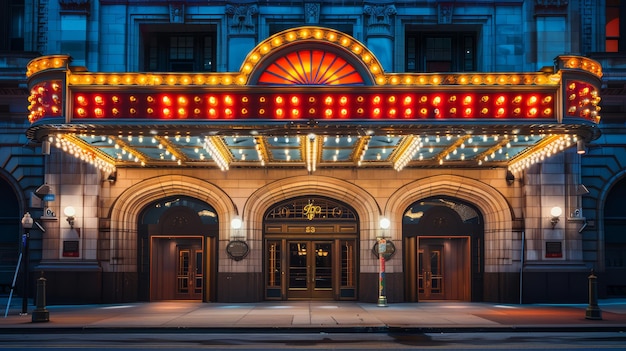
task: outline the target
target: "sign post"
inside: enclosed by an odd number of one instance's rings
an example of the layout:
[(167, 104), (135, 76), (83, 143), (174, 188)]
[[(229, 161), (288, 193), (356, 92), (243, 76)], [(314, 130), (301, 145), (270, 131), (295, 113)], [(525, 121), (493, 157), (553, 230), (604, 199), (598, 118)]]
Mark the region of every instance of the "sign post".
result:
[(385, 287), (385, 259), (384, 254), (386, 251), (387, 247), (386, 243), (386, 239), (382, 238), (379, 238), (378, 245), (379, 269), (379, 295), (377, 305), (380, 307), (387, 307), (387, 301)]

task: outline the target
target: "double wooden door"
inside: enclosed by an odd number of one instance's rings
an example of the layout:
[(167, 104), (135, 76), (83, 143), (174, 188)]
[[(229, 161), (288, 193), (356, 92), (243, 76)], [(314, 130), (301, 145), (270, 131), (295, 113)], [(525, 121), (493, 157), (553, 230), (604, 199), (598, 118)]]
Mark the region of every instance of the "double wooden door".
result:
[(333, 262), (334, 242), (330, 241), (312, 241), (298, 240), (296, 241), (288, 241), (288, 265), (287, 269), (288, 285), (287, 290), (288, 298), (293, 299), (333, 299), (333, 287), (334, 267)]

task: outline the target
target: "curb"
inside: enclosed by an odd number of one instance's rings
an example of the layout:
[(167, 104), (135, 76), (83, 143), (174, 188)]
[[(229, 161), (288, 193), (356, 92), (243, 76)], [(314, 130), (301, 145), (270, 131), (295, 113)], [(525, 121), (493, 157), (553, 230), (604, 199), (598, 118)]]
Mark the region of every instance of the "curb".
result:
[(408, 334), (447, 333), (498, 333), (521, 332), (547, 333), (558, 332), (611, 332), (626, 333), (626, 325), (596, 326), (583, 325), (579, 326), (505, 326), (483, 327), (470, 326), (464, 327), (416, 327), (394, 326), (366, 327), (273, 327), (269, 328), (259, 327), (137, 327), (130, 328), (104, 327), (3, 327), (0, 331), (0, 335), (5, 334), (144, 334), (163, 333), (216, 334), (220, 333), (229, 334), (315, 334), (324, 333), (328, 334), (351, 333)]

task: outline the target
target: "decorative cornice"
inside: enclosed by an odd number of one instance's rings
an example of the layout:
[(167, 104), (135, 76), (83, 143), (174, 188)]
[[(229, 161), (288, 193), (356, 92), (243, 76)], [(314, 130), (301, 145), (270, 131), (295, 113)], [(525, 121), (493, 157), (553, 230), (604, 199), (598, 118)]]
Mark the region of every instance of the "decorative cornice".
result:
[(90, 13), (91, 5), (91, 0), (58, 0), (60, 7), (62, 12), (70, 12), (88, 14)]
[(255, 18), (259, 11), (257, 3), (230, 3), (225, 6), (225, 12), (229, 17), (229, 25), (231, 34), (255, 34), (256, 31)]
[(319, 23), (321, 9), (320, 8), (320, 3), (312, 3), (306, 2), (308, 3), (304, 3), (304, 23), (313, 25)]
[(561, 16), (566, 15), (568, 10), (569, 0), (535, 0), (535, 14), (543, 16)]
[(391, 35), (392, 22), (390, 17), (395, 15), (397, 13), (397, 9), (393, 3), (383, 4), (370, 4), (366, 3), (364, 6), (364, 14), (370, 16), (367, 23), (368, 35), (377, 35), (375, 34)]
[(170, 19), (170, 23), (184, 23), (185, 21), (185, 5), (182, 3), (170, 3), (169, 6)]
[(454, 3), (450, 2), (444, 2), (438, 4), (438, 24), (451, 24), (452, 22), (452, 17), (454, 9)]
[(567, 7), (569, 3), (569, 0), (535, 0), (535, 6), (540, 7)]

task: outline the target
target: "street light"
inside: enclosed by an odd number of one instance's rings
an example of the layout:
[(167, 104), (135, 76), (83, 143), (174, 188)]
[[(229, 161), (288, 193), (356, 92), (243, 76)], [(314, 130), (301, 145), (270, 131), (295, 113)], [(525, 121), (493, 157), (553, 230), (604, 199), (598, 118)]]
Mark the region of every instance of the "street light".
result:
[(387, 242), (384, 236), (384, 231), (390, 227), (390, 220), (386, 218), (382, 218), (379, 223), (382, 233), (381, 237), (377, 238), (378, 242), (379, 273), (379, 281), (378, 288), (379, 297), (377, 302), (377, 306), (382, 307), (387, 307), (387, 301), (385, 285), (385, 259), (384, 254), (386, 251)]
[(29, 212), (26, 212), (22, 218), (21, 222), (24, 232), (22, 236), (22, 254), (23, 258), (22, 262), (23, 268), (23, 293), (22, 308), (21, 315), (27, 315), (28, 295), (28, 291), (29, 269), (28, 265), (29, 257), (28, 259), (29, 243), (29, 232), (33, 225), (34, 221), (31, 216)]

